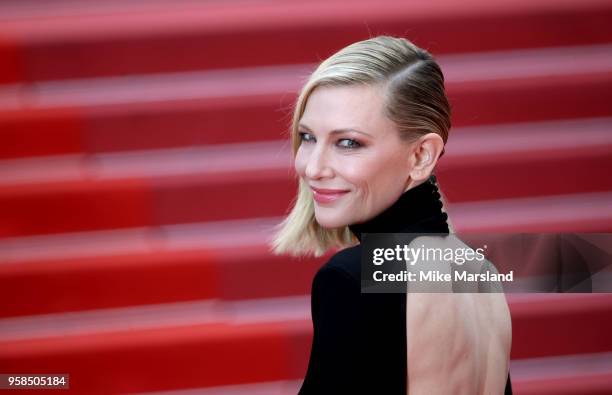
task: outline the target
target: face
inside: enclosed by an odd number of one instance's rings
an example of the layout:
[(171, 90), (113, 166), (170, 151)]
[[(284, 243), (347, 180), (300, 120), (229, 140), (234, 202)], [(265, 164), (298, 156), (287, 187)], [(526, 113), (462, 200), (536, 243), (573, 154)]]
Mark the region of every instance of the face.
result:
[(350, 85), (337, 87), (319, 86), (311, 93), (299, 125), (301, 143), (295, 159), (295, 170), (313, 191), (316, 221), (324, 228), (334, 228), (364, 222), (374, 217), (392, 205), (407, 188), (411, 166), (409, 145), (400, 139), (398, 130), (394, 123), (383, 114), (383, 92), (379, 86)]

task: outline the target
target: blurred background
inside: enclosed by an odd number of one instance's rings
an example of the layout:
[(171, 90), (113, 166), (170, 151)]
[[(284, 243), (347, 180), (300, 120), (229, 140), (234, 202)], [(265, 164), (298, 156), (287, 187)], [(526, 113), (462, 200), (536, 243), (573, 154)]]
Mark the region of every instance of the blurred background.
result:
[[(349, 43), (380, 34), (402, 35), (436, 55), (443, 69), (453, 109), (453, 129), (437, 174), (455, 230), (466, 232), (612, 232), (612, 0), (390, 1), (309, 0), (112, 1), (4, 1), (0, 2), (0, 373), (70, 373), (71, 392), (87, 394), (143, 393), (186, 394), (295, 394), (306, 371), (312, 336), (309, 293), (313, 274), (327, 259), (294, 259), (270, 255), (266, 242), (272, 226), (288, 211), (296, 190), (286, 132), (292, 104), (301, 83), (316, 63)], [(612, 394), (612, 294), (508, 295), (513, 321), (512, 377), (515, 394)]]

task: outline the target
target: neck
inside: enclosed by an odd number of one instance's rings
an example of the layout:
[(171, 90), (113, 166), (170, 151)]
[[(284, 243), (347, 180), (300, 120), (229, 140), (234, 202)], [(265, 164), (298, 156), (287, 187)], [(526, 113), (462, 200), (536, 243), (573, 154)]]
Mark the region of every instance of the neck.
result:
[(448, 233), (449, 229), (446, 221), (448, 217), (446, 213), (442, 212), (442, 204), (435, 177), (432, 175), (428, 180), (404, 192), (395, 203), (373, 218), (362, 223), (350, 225), (348, 229), (361, 241), (363, 233)]

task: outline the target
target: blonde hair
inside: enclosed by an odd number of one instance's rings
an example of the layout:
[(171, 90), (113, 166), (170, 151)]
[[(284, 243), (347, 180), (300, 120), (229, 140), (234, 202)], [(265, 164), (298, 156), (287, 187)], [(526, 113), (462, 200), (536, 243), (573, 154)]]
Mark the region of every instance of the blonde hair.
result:
[[(298, 124), (304, 112), (309, 96), (318, 86), (339, 86), (355, 84), (383, 84), (385, 93), (385, 108), (387, 116), (396, 124), (403, 139), (410, 140), (431, 132), (440, 135), (446, 144), (450, 127), (450, 106), (444, 90), (444, 79), (441, 69), (430, 53), (416, 46), (406, 39), (387, 36), (379, 36), (352, 44), (340, 50), (322, 62), (310, 76), (302, 88), (295, 104), (290, 132), (294, 158), (301, 143), (298, 131)], [(323, 255), (329, 248), (352, 246), (358, 241), (347, 226), (330, 229), (321, 227), (315, 219), (313, 197), (312, 192), (304, 180), (299, 179), (298, 191), (292, 210), (284, 220), (275, 228), (276, 232), (271, 242), (272, 252), (277, 255), (286, 253), (296, 256), (313, 254), (317, 257)]]

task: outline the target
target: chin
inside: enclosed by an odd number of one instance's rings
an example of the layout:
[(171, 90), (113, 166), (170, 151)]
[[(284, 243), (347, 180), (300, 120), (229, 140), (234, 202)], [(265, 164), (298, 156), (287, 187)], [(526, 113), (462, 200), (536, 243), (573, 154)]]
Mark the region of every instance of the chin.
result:
[(318, 224), (322, 227), (328, 229), (337, 228), (342, 227), (348, 225), (347, 221), (340, 218), (330, 218), (329, 216), (325, 216), (317, 215), (315, 212), (315, 218)]

